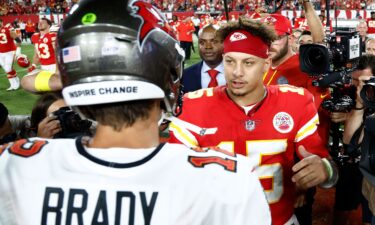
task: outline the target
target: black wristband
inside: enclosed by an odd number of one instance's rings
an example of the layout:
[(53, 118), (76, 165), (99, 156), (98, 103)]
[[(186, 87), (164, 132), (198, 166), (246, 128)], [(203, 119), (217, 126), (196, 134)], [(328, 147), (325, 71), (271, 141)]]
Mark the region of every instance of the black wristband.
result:
[(21, 39), (18, 37), (17, 36), (14, 40), (18, 43), (22, 43)]
[(364, 110), (365, 107), (364, 106), (360, 108), (354, 107), (353, 106), (353, 110)]

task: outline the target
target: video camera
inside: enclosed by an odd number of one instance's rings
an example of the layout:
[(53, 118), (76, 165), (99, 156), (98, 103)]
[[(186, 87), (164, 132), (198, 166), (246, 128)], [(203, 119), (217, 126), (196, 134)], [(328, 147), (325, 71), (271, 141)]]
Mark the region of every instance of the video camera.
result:
[(357, 32), (343, 31), (338, 31), (335, 33), (331, 34), (326, 38), (328, 47), (320, 44), (306, 44), (300, 46), (300, 67), (302, 71), (316, 78), (313, 82), (314, 86), (325, 88), (329, 87), (333, 88), (333, 92), (331, 94), (332, 98), (324, 101), (323, 100), (322, 107), (330, 111), (348, 112), (354, 105), (354, 101), (350, 96), (342, 94), (342, 88), (351, 84), (351, 74), (356, 68), (356, 66), (361, 55), (360, 38)]
[(360, 93), (360, 95), (366, 108), (373, 109), (371, 110), (375, 111), (375, 77), (371, 77), (369, 80), (365, 81), (365, 84), (362, 89)]
[(53, 113), (57, 118), (60, 122), (61, 127), (62, 131), (56, 134), (55, 134), (54, 138), (74, 138), (80, 136), (86, 135), (90, 135), (91, 133), (90, 128), (92, 124), (92, 122), (88, 120), (84, 119), (81, 119), (79, 115), (68, 107), (63, 107)]

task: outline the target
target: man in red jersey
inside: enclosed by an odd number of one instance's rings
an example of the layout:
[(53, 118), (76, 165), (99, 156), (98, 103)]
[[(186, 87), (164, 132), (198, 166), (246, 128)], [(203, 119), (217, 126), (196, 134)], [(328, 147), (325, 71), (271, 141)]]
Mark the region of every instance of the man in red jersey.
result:
[(19, 38), (18, 37), (14, 29), (10, 24), (6, 25), (5, 26), (2, 19), (0, 19), (0, 64), (3, 69), (7, 75), (8, 81), (9, 79), (10, 87), (6, 90), (10, 91), (12, 90), (16, 90), (19, 88), (20, 84), (19, 78), (17, 77), (17, 73), (13, 68), (13, 62), (16, 52), (17, 47), (16, 47), (15, 43), (15, 39)]
[(35, 24), (30, 20), (32, 19), (28, 19), (27, 24), (26, 22), (26, 27), (25, 27), (27, 38), (29, 38), (30, 42), (33, 44), (31, 40), (32, 35), (35, 33)]
[[(35, 33), (31, 38), (32, 43), (34, 43), (35, 47), (34, 55), (33, 59), (33, 63), (28, 69), (28, 74), (22, 78), (21, 83), (22, 87), (26, 90), (34, 92), (43, 91), (48, 91), (55, 86), (48, 83), (52, 77), (56, 77), (52, 80), (58, 80), (59, 76), (57, 72), (56, 62), (55, 55), (55, 47), (56, 33), (50, 32), (50, 28), (52, 24), (50, 20), (46, 18), (41, 18), (38, 24), (39, 33)], [(41, 71), (36, 70), (36, 63), (40, 63), (41, 67)], [(61, 87), (60, 82), (56, 82), (59, 84), (57, 87)]]
[(184, 59), (188, 60), (190, 59), (192, 44), (193, 46), (193, 34), (195, 31), (194, 25), (192, 22), (190, 17), (187, 17), (183, 19), (182, 20), (176, 28), (177, 28), (178, 36), (180, 43), (182, 49), (184, 49), (186, 58)]
[(46, 71), (55, 72), (56, 70), (55, 47), (56, 33), (50, 32), (50, 27), (52, 26), (52, 22), (46, 18), (41, 18), (38, 24), (39, 33), (35, 33), (32, 38), (32, 42), (35, 44), (35, 49), (32, 66), (27, 71), (31, 72), (36, 69), (36, 65), (39, 61), (42, 70)]
[[(300, 68), (299, 55), (294, 52), (291, 45), (292, 28), (289, 20), (284, 16), (277, 14), (273, 14), (261, 20), (270, 25), (273, 26), (278, 36), (277, 40), (272, 43), (269, 54), (272, 61), (271, 67), (264, 76), (264, 84), (268, 85), (281, 84), (287, 84), (308, 89), (314, 96), (317, 109), (319, 109), (321, 123), (318, 130), (324, 142), (327, 143), (329, 134), (330, 118), (329, 113), (319, 107), (323, 100), (329, 97), (329, 90), (325, 88), (316, 87), (312, 85), (312, 78), (310, 78), (308, 74), (302, 72)], [(306, 16), (313, 29), (311, 31), (311, 35), (314, 43), (322, 42), (324, 38), (323, 28), (319, 18), (313, 10), (311, 3), (307, 2), (304, 2), (306, 11)]]
[(299, 29), (304, 30), (309, 29), (309, 27), (307, 23), (307, 20), (305, 16), (305, 11), (303, 10), (301, 10), (301, 15), (295, 19), (294, 26), (295, 29)]
[[(309, 77), (309, 75), (300, 70), (299, 54), (294, 52), (291, 45), (294, 37), (291, 32), (291, 22), (285, 17), (278, 14), (273, 14), (263, 19), (263, 21), (274, 28), (278, 36), (277, 40), (272, 43), (270, 50), (270, 57), (272, 60), (272, 64), (268, 71), (264, 76), (264, 84), (268, 85), (281, 84), (287, 84), (305, 88), (313, 94), (315, 105), (318, 110), (320, 123), (318, 126), (317, 130), (325, 146), (328, 146), (328, 142), (331, 118), (330, 117), (330, 113), (321, 107), (320, 106), (322, 101), (330, 97), (330, 93), (328, 88), (317, 87), (312, 85), (313, 79)], [(303, 6), (305, 10), (305, 14), (311, 33), (312, 39), (314, 43), (321, 43), (324, 39), (324, 30), (322, 24), (311, 3), (303, 1)], [(312, 225), (312, 205), (314, 201), (315, 188), (306, 191), (305, 204), (296, 208), (296, 215), (302, 225)]]
[[(217, 146), (228, 151), (248, 156), (252, 162), (265, 191), (266, 196), (270, 205), (273, 225), (286, 225), (299, 224), (294, 215), (294, 205), (297, 193), (295, 188), (304, 189), (319, 185), (326, 187), (333, 185), (337, 179), (337, 174), (334, 166), (326, 159), (329, 155), (316, 130), (316, 126), (319, 120), (312, 96), (309, 92), (302, 88), (287, 85), (277, 86), (264, 86), (262, 77), (270, 65), (270, 61), (267, 54), (271, 43), (276, 37), (275, 33), (262, 22), (241, 18), (238, 22), (231, 21), (220, 29), (218, 34), (224, 41), (224, 71), (227, 85), (204, 89), (189, 93), (185, 95), (181, 114), (178, 119), (172, 119), (170, 126), (170, 142), (180, 142), (192, 147)], [(294, 159), (296, 153), (302, 160), (295, 164)]]

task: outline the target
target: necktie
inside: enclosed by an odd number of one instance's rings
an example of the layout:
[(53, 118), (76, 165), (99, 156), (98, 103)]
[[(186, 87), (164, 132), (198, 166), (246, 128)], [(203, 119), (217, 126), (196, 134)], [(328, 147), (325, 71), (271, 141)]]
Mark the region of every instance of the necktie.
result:
[(214, 87), (218, 86), (218, 83), (216, 78), (219, 72), (218, 71), (214, 69), (211, 69), (207, 71), (209, 75), (211, 78), (211, 79), (208, 85), (209, 89), (210, 87)]

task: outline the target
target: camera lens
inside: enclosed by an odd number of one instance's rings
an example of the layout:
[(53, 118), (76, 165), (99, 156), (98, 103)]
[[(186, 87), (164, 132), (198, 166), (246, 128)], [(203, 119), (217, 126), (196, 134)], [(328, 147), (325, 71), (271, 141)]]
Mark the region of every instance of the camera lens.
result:
[(322, 65), (325, 61), (324, 55), (323, 55), (322, 51), (319, 50), (321, 49), (313, 48), (308, 53), (308, 57), (306, 59), (306, 63), (307, 63), (312, 66), (317, 66)]
[(364, 87), (367, 100), (371, 102), (375, 102), (375, 86), (369, 85), (365, 85)]
[(328, 49), (324, 46), (317, 44), (305, 44), (300, 46), (300, 66), (302, 71), (307, 73), (310, 75), (318, 75), (326, 73), (329, 69), (330, 55)]

